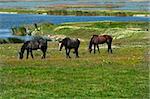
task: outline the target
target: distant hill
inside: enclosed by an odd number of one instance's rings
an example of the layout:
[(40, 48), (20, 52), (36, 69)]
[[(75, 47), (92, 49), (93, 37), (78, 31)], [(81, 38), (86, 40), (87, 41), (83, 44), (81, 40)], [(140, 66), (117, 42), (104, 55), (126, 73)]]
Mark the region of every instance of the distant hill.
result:
[[(11, 1), (15, 1), (13, 2), (17, 1), (19, 2), (20, 1), (58, 1), (56, 0), (0, 0), (1, 1), (6, 2)], [(137, 2), (150, 1), (148, 0), (127, 0), (126, 1), (133, 2)], [(112, 0), (112, 2), (114, 1), (118, 2), (116, 1), (119, 1), (121, 2), (125, 0)], [(105, 1), (105, 2), (110, 0), (93, 0), (96, 1)], [(92, 2), (89, 0), (84, 0), (84, 1), (88, 2), (86, 1)], [(76, 1), (78, 0), (68, 0), (69, 1)], [(82, 1), (83, 0), (79, 0), (78, 1)], [(64, 0), (64, 1), (68, 1), (66, 0)]]

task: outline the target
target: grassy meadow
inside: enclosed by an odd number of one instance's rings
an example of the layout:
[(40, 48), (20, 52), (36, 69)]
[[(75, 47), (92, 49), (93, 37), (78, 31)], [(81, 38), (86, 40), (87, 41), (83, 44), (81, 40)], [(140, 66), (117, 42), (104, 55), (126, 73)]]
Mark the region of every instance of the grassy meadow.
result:
[[(23, 60), (18, 60), (18, 53), (22, 44), (0, 44), (0, 74), (1, 98), (38, 98), (45, 98), (49, 97), (58, 98), (118, 98), (141, 98), (148, 99), (149, 97), (149, 39), (148, 23), (142, 22), (81, 22), (79, 23), (68, 23), (57, 25), (48, 24), (43, 23), (38, 25), (41, 29), (42, 33), (38, 33), (35, 35), (63, 35), (67, 36), (81, 39), (81, 44), (79, 50), (79, 54), (80, 58), (75, 58), (73, 53), (71, 51), (71, 59), (65, 59), (65, 50), (61, 51), (62, 52), (58, 51), (58, 42), (48, 42), (48, 49), (46, 59), (41, 59), (41, 51), (35, 51), (33, 52), (35, 59), (31, 59), (31, 57), (28, 59), (24, 58)], [(97, 52), (95, 55), (88, 52), (88, 44), (90, 37), (94, 34), (108, 34), (113, 36), (113, 54), (107, 54), (107, 47), (105, 44), (100, 46), (100, 53)], [(31, 31), (33, 28), (31, 25)]]

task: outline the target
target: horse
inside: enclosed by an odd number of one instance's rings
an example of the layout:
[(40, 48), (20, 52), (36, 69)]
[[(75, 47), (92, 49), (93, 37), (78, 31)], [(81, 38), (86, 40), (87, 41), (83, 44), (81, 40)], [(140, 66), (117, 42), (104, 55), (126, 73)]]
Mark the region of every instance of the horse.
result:
[(109, 52), (112, 53), (112, 48), (111, 47), (113, 38), (109, 35), (93, 35), (89, 43), (89, 51), (91, 54), (92, 50), (92, 45), (94, 45), (94, 55), (96, 52), (96, 46), (97, 48), (99, 53), (100, 53), (99, 48), (99, 44), (102, 44), (107, 43), (108, 47), (108, 54)]
[(76, 54), (76, 58), (79, 58), (78, 51), (78, 49), (80, 45), (80, 40), (76, 39), (71, 39), (68, 37), (65, 38), (61, 41), (59, 41), (60, 45), (60, 47), (59, 51), (61, 51), (64, 45), (66, 52), (66, 58), (71, 58), (69, 54), (70, 54), (70, 50), (73, 49), (74, 49), (74, 53)]
[(23, 44), (19, 53), (19, 58), (22, 59), (23, 59), (23, 55), (26, 49), (27, 53), (27, 58), (26, 56), (27, 60), (30, 52), (32, 59), (34, 58), (32, 52), (32, 50), (36, 50), (40, 49), (43, 53), (42, 59), (46, 57), (47, 45), (47, 40), (46, 40), (42, 38), (38, 39), (37, 39), (24, 42), (24, 44)]

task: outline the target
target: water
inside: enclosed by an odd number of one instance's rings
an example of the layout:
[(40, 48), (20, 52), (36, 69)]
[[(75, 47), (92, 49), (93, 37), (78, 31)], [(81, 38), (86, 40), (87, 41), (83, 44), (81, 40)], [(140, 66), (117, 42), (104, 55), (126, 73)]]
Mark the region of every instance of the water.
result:
[[(130, 0), (91, 0), (93, 1), (87, 0), (50, 0), (48, 1), (39, 1), (25, 2), (21, 1), (17, 2), (0, 2), (0, 8), (23, 8), (32, 9), (36, 9), (40, 7), (44, 7), (57, 4), (96, 4), (103, 5), (105, 4), (122, 5), (118, 8), (112, 8), (113, 11), (113, 9), (122, 10), (144, 10), (148, 11), (150, 8), (150, 4), (148, 0), (140, 0), (140, 2), (137, 0), (138, 1), (134, 0), (136, 1)], [(109, 8), (105, 8), (105, 7), (103, 8), (97, 8), (97, 10), (106, 9), (106, 10)], [(90, 10), (93, 8), (86, 8), (86, 10)]]
[(143, 21), (147, 22), (149, 21), (150, 23), (149, 17), (124, 17), (108, 16), (64, 16), (48, 15), (44, 15), (28, 14), (0, 14), (0, 38), (11, 37), (13, 37), (11, 30), (12, 27), (15, 27), (24, 25), (37, 23), (48, 22), (55, 24), (59, 24), (67, 22), (79, 22), (96, 21), (125, 21), (123, 22), (130, 21)]

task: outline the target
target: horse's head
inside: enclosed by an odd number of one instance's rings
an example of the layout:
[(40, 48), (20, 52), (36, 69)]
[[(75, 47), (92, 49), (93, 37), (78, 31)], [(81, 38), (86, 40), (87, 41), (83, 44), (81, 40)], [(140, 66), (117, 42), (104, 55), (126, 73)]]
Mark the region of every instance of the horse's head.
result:
[(19, 59), (23, 59), (23, 53), (21, 52), (19, 52)]
[(62, 41), (59, 41), (58, 47), (59, 45), (59, 50), (60, 52), (63, 46)]
[(90, 49), (87, 50), (91, 53), (92, 51), (91, 47)]
[(24, 52), (30, 41), (26, 41), (22, 46), (20, 51), (19, 54), (19, 59), (23, 59), (23, 56)]

